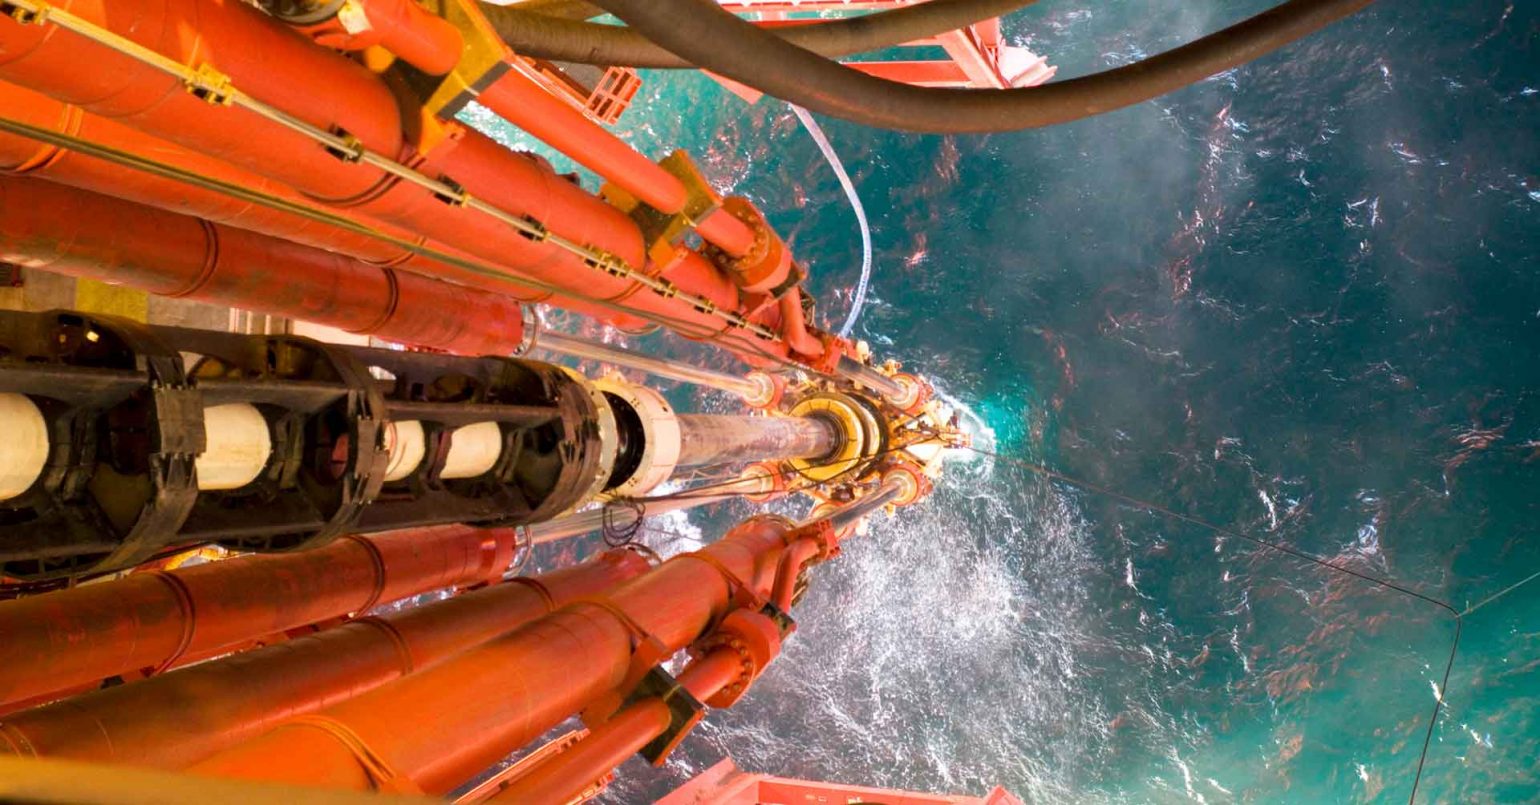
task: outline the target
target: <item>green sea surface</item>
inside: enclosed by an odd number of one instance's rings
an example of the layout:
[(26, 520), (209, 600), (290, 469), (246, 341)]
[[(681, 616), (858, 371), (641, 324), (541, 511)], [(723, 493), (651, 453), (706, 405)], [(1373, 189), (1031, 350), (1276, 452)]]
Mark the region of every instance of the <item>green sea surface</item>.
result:
[[(857, 335), (931, 378), (981, 422), (981, 440), (1069, 475), (1382, 579), (1463, 610), (1540, 569), (1540, 2), (1381, 0), (1364, 13), (1261, 61), (1149, 103), (1054, 129), (985, 136), (919, 136), (824, 120), (871, 217), (877, 261)], [(1437, 605), (1241, 540), (1040, 477), (1007, 461), (962, 456), (929, 502), (883, 521), (817, 574), (786, 652), (737, 708), (712, 714), (663, 770), (629, 762), (608, 797), (621, 802), (657, 796), (730, 753), (744, 769), (819, 779), (978, 795), (998, 782), (1030, 802), (1395, 802), (1408, 800), (1434, 706), (1442, 695), (1417, 798), (1424, 802), (1540, 802), (1540, 581), (1469, 613), (1445, 689), (1455, 618)], [(826, 325), (842, 322), (860, 271), (860, 237), (834, 174), (783, 103), (744, 104), (700, 74), (654, 72), (620, 128), (647, 154), (688, 148), (721, 189), (754, 198), (808, 264)], [(1009, 19), (1007, 38), (1049, 56), (1064, 78), (1127, 63), (1262, 10), (1265, 2), (1043, 2)], [(742, 509), (655, 519), (645, 538), (668, 551), (714, 538)], [(730, 361), (667, 337), (647, 336), (635, 346), (726, 367)], [(720, 396), (676, 389), (682, 408), (726, 409)], [(528, 138), (472, 113), (502, 138), (520, 145)]]

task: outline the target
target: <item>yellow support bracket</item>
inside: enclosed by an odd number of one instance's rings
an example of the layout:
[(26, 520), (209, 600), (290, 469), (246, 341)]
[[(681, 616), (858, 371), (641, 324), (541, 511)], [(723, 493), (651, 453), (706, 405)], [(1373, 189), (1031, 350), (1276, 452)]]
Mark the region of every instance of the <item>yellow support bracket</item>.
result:
[(612, 205), (627, 213), (638, 225), (642, 233), (649, 257), (654, 264), (665, 265), (672, 261), (675, 250), (697, 223), (721, 207), (722, 199), (705, 178), (688, 154), (681, 150), (677, 150), (658, 162), (660, 166), (681, 181), (687, 192), (685, 208), (678, 213), (670, 215), (653, 209), (613, 183), (606, 183), (601, 189), (601, 195)]

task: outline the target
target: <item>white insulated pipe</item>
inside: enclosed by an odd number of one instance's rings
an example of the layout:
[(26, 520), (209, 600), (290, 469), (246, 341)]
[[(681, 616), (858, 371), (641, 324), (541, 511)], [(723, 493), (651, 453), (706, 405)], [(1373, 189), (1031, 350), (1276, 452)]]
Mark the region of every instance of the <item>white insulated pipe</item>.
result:
[(488, 421), (469, 424), (456, 429), (450, 435), (450, 446), (439, 476), (443, 479), (459, 479), (476, 477), (490, 471), (495, 465), (502, 452), (503, 442), (501, 427), (497, 422)]
[[(496, 465), (503, 448), (502, 432), (498, 422), (488, 421), (462, 426), (449, 433), (450, 445), (438, 477), (451, 480), (476, 477), (489, 471)], [(385, 447), (388, 455), (385, 482), (395, 482), (407, 478), (418, 469), (426, 457), (427, 448), (425, 432), (421, 422), (414, 420), (390, 422), (385, 431)]]
[(388, 423), (385, 433), (385, 447), (388, 455), (385, 482), (399, 481), (411, 475), (420, 465), (426, 454), (426, 443), (424, 431), (420, 421), (408, 420)]
[(25, 493), (41, 475), (48, 457), (49, 445), (46, 423), (39, 408), (26, 395), (15, 393), (0, 393), (0, 423), (4, 423), (4, 437), (0, 439), (0, 501)]
[(254, 481), (266, 466), (273, 450), (267, 421), (256, 407), (247, 403), (234, 403), (204, 408), (205, 450), (195, 461), (198, 489), (206, 491), (220, 491), (238, 489)]

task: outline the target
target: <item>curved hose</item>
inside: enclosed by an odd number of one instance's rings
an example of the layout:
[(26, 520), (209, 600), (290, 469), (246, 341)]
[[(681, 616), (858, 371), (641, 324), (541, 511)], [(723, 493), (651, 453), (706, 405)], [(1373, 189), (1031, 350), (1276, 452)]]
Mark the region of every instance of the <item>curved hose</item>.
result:
[(846, 194), (857, 220), (862, 239), (863, 253), (862, 270), (849, 313), (837, 334), (842, 338), (848, 337), (864, 307), (873, 261), (873, 254), (870, 230), (863, 206), (851, 180), (842, 163), (820, 126), (808, 111), (794, 104), (789, 105), (822, 152)]
[(519, 10), (551, 17), (559, 17), (567, 19), (584, 20), (603, 15), (604, 11), (583, 0), (521, 0), (511, 4)]
[[(558, 17), (543, 11), (524, 10), (522, 6), (502, 6), (481, 2), (480, 9), (502, 39), (520, 55), (577, 63), (670, 69), (694, 69), (694, 65), (628, 28)], [(809, 24), (767, 28), (775, 36), (820, 55), (836, 57), (877, 50), (955, 30), (1017, 10), (1036, 0), (933, 0), (888, 11)]]
[(868, 76), (793, 45), (725, 11), (710, 0), (595, 0), (595, 4), (618, 16), (643, 35), (697, 65), (774, 96), (829, 115), (875, 127), (938, 133), (972, 133), (1016, 130), (1074, 121), (1144, 101), (1253, 60), (1368, 6), (1374, 0), (1288, 0), (1270, 10), (1165, 53), (1101, 73), (1030, 88), (983, 90), (918, 87)]

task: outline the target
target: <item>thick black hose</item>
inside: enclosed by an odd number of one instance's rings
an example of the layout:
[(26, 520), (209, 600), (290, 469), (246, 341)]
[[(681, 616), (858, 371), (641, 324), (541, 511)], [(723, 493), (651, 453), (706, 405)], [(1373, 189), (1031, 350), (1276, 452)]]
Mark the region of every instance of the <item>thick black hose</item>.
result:
[[(583, 0), (523, 0), (513, 5), (520, 10), (550, 17), (557, 17), (574, 20), (583, 20), (603, 15), (604, 11)], [(482, 4), (483, 9), (501, 7), (488, 4)]]
[[(480, 9), (502, 39), (520, 55), (576, 63), (666, 69), (693, 69), (695, 65), (628, 28), (557, 17), (541, 10), (527, 10), (522, 6), (499, 6), (483, 2)], [(1035, 2), (1031, 0), (932, 0), (883, 12), (806, 24), (763, 29), (795, 45), (825, 57), (838, 57), (878, 50), (940, 34), (1004, 15)]]
[(937, 133), (971, 133), (1017, 130), (1074, 121), (1148, 100), (1250, 61), (1312, 33), (1369, 5), (1374, 0), (1289, 0), (1268, 11), (1183, 46), (1136, 63), (1083, 77), (1026, 89), (986, 90), (918, 87), (873, 77), (792, 45), (721, 9), (712, 0), (593, 0), (643, 35), (699, 66), (779, 98), (836, 117), (875, 127)]

